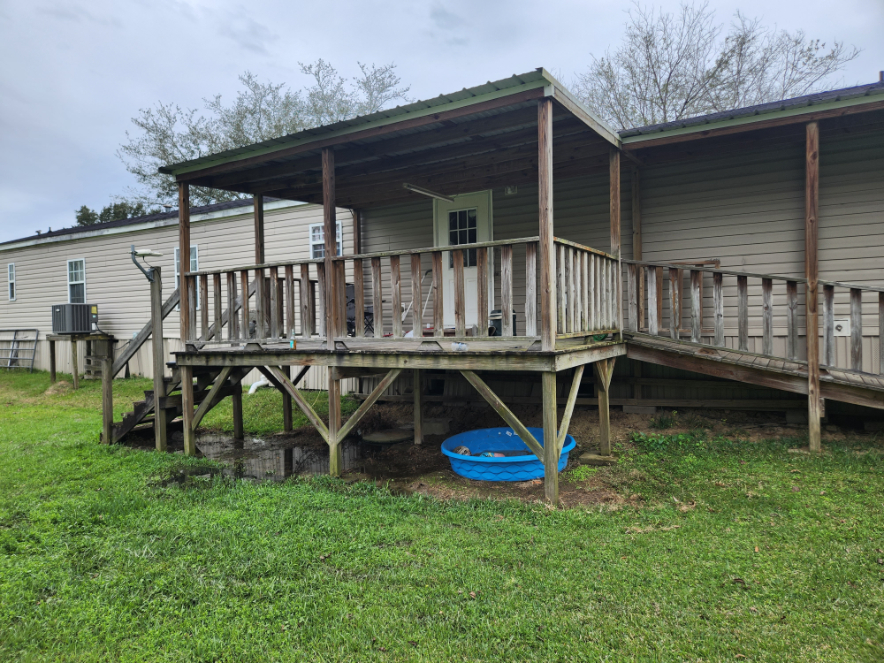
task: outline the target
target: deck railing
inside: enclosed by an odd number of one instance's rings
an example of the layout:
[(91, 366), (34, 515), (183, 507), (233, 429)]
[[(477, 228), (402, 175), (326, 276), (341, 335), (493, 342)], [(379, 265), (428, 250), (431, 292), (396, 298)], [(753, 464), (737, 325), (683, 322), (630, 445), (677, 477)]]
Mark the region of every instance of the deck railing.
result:
[[(338, 329), (333, 330), (333, 338), (475, 337), (538, 338), (538, 236), (451, 246), (420, 248), (334, 257), (331, 263), (335, 272)], [(183, 276), (188, 293), (189, 342), (206, 343), (280, 342), (289, 338), (326, 337), (326, 265), (323, 258), (191, 272)], [(563, 239), (555, 238), (557, 292), (554, 315), (557, 338), (619, 333), (621, 326), (619, 261), (609, 254)], [(475, 320), (468, 318), (468, 295), (475, 303)], [(499, 322), (491, 319), (490, 310), (499, 309)], [(524, 277), (516, 274), (516, 266), (524, 265)], [(446, 289), (444, 279), (452, 281)]]
[[(690, 341), (720, 347), (726, 346), (726, 308), (737, 309), (730, 317), (736, 319), (735, 350), (750, 351), (750, 318), (761, 322), (761, 346), (751, 348), (757, 354), (795, 361), (806, 360), (806, 351), (799, 342), (799, 324), (804, 322), (803, 301), (799, 307), (799, 294), (806, 295), (806, 278), (753, 273), (669, 263), (623, 260), (627, 265), (627, 290), (628, 296), (626, 329), (656, 335), (667, 333), (675, 341), (688, 334)], [(840, 309), (842, 304), (836, 297), (836, 289), (849, 292), (850, 349), (848, 365), (839, 367), (859, 371), (863, 370), (863, 294), (867, 300), (877, 299), (879, 362), (872, 370), (884, 374), (884, 288), (820, 280), (822, 311), (820, 323), (823, 338), (821, 365), (837, 367), (836, 338), (836, 305)], [(785, 333), (785, 351), (776, 353), (774, 346), (775, 296), (784, 295)], [(704, 326), (703, 275), (711, 276), (713, 284), (712, 305), (712, 327)], [(681, 298), (684, 272), (690, 275), (690, 303), (686, 305)], [(750, 316), (750, 286), (753, 291), (754, 306), (758, 307), (758, 291), (759, 281), (761, 298), (758, 312)], [(736, 281), (736, 297), (725, 292), (725, 278)], [(685, 308), (690, 312), (690, 327), (685, 330), (681, 329)], [(668, 280), (668, 298), (663, 297), (664, 280)]]

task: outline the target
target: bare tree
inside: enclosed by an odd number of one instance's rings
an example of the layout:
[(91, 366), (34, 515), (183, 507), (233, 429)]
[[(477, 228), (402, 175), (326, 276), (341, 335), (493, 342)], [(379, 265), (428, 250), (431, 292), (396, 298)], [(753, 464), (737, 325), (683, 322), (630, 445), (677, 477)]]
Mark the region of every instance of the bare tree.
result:
[(819, 40), (808, 39), (802, 31), (792, 33), (764, 27), (758, 19), (748, 19), (738, 12), (724, 37), (724, 29), (706, 3), (698, 5), (685, 3), (676, 14), (644, 8), (636, 3), (629, 13), (623, 45), (599, 58), (594, 58), (588, 70), (576, 77), (576, 91), (589, 106), (608, 122), (621, 129), (672, 121), (698, 115), (802, 95), (827, 87), (830, 77), (859, 55), (858, 49), (836, 42), (829, 48)]
[[(294, 133), (306, 129), (374, 112), (396, 100), (407, 100), (408, 86), (402, 86), (393, 64), (381, 66), (359, 64), (360, 75), (349, 81), (340, 76), (332, 65), (320, 59), (311, 64), (301, 64), (301, 71), (313, 78), (313, 84), (304, 90), (293, 91), (284, 84), (262, 83), (249, 71), (238, 77), (243, 86), (232, 103), (225, 104), (220, 94), (204, 101), (204, 109), (183, 109), (175, 104), (158, 104), (153, 108), (142, 109), (132, 120), (138, 131), (126, 132), (127, 142), (121, 145), (117, 154), (142, 187), (116, 199), (153, 206), (159, 203), (177, 204), (177, 186), (173, 178), (158, 172), (160, 166), (192, 159)], [(190, 197), (195, 205), (204, 205), (243, 197), (238, 194), (193, 186)]]

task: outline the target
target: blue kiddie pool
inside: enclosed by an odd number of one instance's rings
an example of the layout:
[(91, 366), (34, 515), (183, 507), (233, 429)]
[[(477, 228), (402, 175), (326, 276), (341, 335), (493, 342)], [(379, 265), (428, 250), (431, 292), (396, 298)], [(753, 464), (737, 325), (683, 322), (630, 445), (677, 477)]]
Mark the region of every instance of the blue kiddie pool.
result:
[[(523, 481), (544, 477), (544, 467), (542, 461), (536, 457), (511, 428), (490, 428), (470, 431), (450, 437), (441, 445), (442, 453), (449, 457), (453, 472), (470, 479), (490, 481)], [(561, 472), (567, 465), (569, 453), (576, 445), (574, 438), (569, 434), (565, 440), (558, 463), (558, 471)], [(544, 444), (542, 428), (527, 428), (540, 444)], [(462, 446), (466, 447), (472, 452), (469, 456), (457, 454), (453, 450)], [(495, 457), (484, 457), (479, 454), (489, 452), (501, 454)]]

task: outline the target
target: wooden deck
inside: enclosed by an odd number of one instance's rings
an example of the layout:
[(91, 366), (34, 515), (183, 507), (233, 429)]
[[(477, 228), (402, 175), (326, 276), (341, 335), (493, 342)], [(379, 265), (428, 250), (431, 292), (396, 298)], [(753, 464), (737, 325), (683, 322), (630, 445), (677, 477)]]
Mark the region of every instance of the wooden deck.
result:
[[(806, 361), (781, 359), (734, 349), (709, 346), (687, 341), (681, 341), (635, 332), (624, 332), (629, 358), (714, 376), (800, 394), (808, 394), (808, 365)], [(820, 389), (822, 398), (836, 400), (874, 408), (884, 409), (884, 376), (825, 366), (820, 366)]]

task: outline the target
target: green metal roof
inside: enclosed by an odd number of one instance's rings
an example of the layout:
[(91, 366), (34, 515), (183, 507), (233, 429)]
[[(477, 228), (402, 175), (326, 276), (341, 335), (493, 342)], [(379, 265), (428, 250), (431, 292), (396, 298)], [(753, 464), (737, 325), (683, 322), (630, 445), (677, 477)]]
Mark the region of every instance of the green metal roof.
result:
[(159, 172), (178, 175), (236, 161), (240, 159), (272, 153), (278, 150), (325, 139), (343, 136), (365, 129), (389, 125), (405, 120), (456, 109), (534, 89), (549, 87), (551, 97), (554, 87), (562, 87), (551, 74), (541, 67), (534, 71), (473, 87), (449, 94), (440, 95), (433, 99), (420, 101), (284, 136), (259, 143), (161, 167)]

